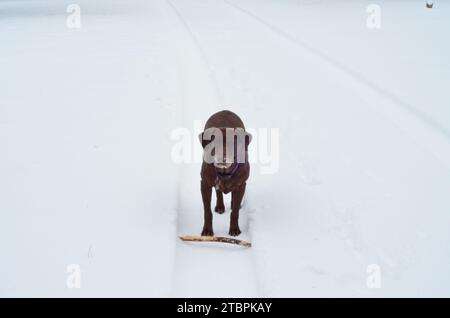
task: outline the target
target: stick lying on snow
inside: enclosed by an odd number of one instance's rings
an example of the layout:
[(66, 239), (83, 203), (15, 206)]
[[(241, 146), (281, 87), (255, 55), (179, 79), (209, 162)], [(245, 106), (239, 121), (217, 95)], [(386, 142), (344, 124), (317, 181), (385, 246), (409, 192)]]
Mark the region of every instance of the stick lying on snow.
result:
[(188, 241), (209, 242), (218, 242), (225, 243), (234, 244), (246, 247), (251, 247), (251, 243), (246, 241), (236, 239), (232, 238), (223, 237), (209, 236), (180, 236), (180, 239), (184, 241)]

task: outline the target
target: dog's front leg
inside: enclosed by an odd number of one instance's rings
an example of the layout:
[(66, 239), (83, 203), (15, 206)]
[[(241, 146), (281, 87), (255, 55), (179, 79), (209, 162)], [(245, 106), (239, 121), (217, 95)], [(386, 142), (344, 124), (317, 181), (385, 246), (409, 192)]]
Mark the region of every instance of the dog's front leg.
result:
[(213, 231), (212, 220), (213, 217), (211, 209), (212, 186), (210, 186), (203, 180), (201, 180), (201, 190), (204, 209), (204, 224), (203, 229), (201, 235), (204, 236), (212, 236), (214, 235)]
[(223, 200), (223, 195), (221, 191), (220, 190), (216, 190), (216, 194), (217, 200), (216, 204), (215, 211), (216, 212), (220, 214), (224, 213), (225, 209), (224, 203)]
[(230, 218), (230, 224), (229, 235), (233, 236), (237, 236), (241, 233), (238, 220), (239, 218), (239, 211), (244, 194), (245, 193), (246, 183), (243, 183), (238, 189), (232, 192), (232, 210)]

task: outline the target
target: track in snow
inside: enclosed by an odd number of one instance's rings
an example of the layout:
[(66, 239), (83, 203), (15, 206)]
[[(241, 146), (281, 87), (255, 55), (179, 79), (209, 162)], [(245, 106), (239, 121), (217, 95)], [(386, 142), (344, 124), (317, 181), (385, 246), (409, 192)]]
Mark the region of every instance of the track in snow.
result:
[[(237, 246), (230, 246), (217, 243), (188, 243), (177, 240), (173, 282), (173, 297), (258, 297), (258, 287), (251, 249), (247, 249)], [(172, 12), (175, 23), (179, 25), (180, 33), (176, 38), (184, 39), (181, 45), (184, 49), (180, 56), (181, 75), (183, 90), (183, 121), (186, 127), (191, 128), (195, 120), (205, 120), (213, 113), (220, 110), (221, 104), (220, 89), (215, 79), (211, 65), (199, 41), (180, 11), (172, 1), (166, 1)], [(203, 209), (201, 201), (200, 184), (200, 164), (185, 164), (180, 167), (180, 177), (179, 184), (177, 230), (178, 235), (199, 235), (203, 225)], [(228, 236), (230, 209), (230, 195), (224, 195), (226, 211), (222, 216), (214, 212), (213, 219), (214, 233), (218, 236)], [(249, 234), (249, 220), (248, 213), (244, 206), (240, 214), (240, 226), (243, 233), (238, 238), (251, 241)], [(213, 190), (212, 209), (215, 203), (215, 195)], [(194, 142), (198, 141), (195, 135)]]

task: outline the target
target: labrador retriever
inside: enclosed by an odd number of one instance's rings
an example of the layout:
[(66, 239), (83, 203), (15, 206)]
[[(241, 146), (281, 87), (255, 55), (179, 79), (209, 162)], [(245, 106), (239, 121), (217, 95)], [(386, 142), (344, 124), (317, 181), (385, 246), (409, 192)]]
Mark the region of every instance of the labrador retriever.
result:
[(223, 194), (231, 193), (231, 210), (229, 235), (233, 236), (237, 236), (241, 233), (238, 222), (240, 209), (246, 186), (246, 182), (249, 177), (250, 167), (248, 160), (248, 146), (252, 138), (251, 134), (245, 131), (245, 127), (239, 116), (229, 110), (225, 110), (216, 113), (211, 116), (206, 123), (204, 128), (204, 132), (200, 133), (199, 138), (203, 148), (203, 161), (201, 169), (201, 189), (204, 211), (204, 224), (201, 236), (214, 236), (212, 220), (213, 218), (211, 207), (212, 188), (215, 188), (217, 199), (215, 208), (215, 212), (221, 214), (225, 212), (225, 208), (223, 198)]

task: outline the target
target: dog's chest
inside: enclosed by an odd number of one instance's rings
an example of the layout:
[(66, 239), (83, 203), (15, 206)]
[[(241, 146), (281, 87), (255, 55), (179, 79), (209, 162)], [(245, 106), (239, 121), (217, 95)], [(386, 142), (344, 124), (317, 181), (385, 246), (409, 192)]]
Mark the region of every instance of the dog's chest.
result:
[(224, 179), (222, 179), (218, 177), (216, 177), (215, 184), (215, 189), (220, 191), (226, 194), (233, 191), (236, 186), (236, 185), (232, 178)]

